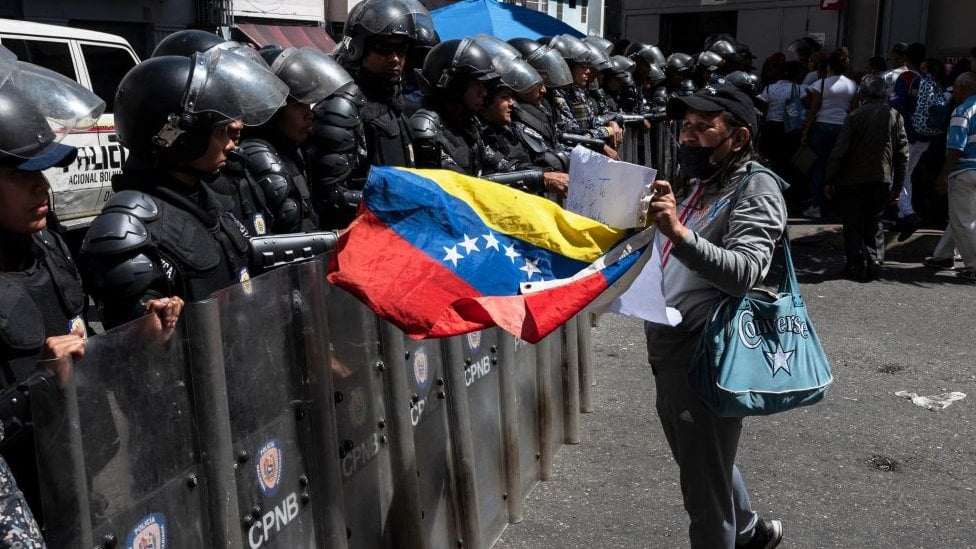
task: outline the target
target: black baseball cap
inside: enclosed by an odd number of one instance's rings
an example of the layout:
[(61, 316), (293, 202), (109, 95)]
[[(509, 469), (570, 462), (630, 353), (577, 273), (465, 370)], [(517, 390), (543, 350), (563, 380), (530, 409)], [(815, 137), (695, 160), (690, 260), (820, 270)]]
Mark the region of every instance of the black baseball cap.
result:
[(748, 127), (752, 136), (756, 135), (758, 122), (754, 103), (749, 96), (735, 88), (727, 85), (706, 86), (689, 96), (679, 96), (671, 98), (667, 105), (667, 112), (670, 119), (677, 120), (683, 118), (689, 108), (697, 111), (709, 113), (722, 111), (726, 111)]

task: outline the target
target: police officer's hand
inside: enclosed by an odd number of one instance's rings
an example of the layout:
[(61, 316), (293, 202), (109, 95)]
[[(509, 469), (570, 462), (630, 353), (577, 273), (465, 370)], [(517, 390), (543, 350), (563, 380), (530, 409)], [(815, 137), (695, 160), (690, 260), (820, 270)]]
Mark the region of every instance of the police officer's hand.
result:
[(615, 121), (610, 121), (608, 125), (611, 129), (613, 133), (612, 138), (613, 144), (613, 148), (617, 148), (622, 144), (623, 140), (624, 129)]
[(72, 359), (76, 360), (84, 357), (85, 347), (85, 328), (79, 324), (69, 334), (46, 338), (42, 354), (42, 366), (47, 368), (54, 373), (58, 386), (63, 388), (68, 382), (72, 369)]
[(569, 178), (567, 173), (559, 172), (545, 172), (543, 175), (545, 189), (550, 192), (556, 193), (561, 197), (567, 196)]
[(604, 145), (603, 149), (603, 153), (608, 157), (613, 160), (619, 160), (619, 155), (616, 150), (608, 145)]
[(150, 325), (150, 337), (154, 340), (160, 343), (167, 341), (171, 338), (174, 331), (183, 307), (184, 302), (180, 297), (172, 296), (172, 297), (149, 300), (145, 302), (145, 309), (147, 314), (151, 314), (153, 318)]
[(60, 359), (70, 357), (76, 359), (83, 357), (85, 349), (85, 334), (84, 327), (79, 325), (75, 327), (71, 333), (65, 335), (49, 337), (45, 341), (42, 356), (43, 360), (56, 359)]
[(673, 241), (683, 240), (688, 230), (682, 223), (676, 210), (676, 199), (669, 182), (662, 180), (656, 180), (651, 187), (655, 193), (649, 204), (647, 216), (648, 220), (655, 223), (660, 232)]

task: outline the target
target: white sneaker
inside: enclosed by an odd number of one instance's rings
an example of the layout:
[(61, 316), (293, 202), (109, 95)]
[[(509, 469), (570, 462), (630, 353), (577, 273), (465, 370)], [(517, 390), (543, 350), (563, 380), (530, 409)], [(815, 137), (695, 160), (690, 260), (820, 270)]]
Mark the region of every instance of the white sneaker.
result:
[(802, 212), (803, 217), (814, 218), (821, 218), (821, 213), (820, 208), (815, 206), (811, 206)]

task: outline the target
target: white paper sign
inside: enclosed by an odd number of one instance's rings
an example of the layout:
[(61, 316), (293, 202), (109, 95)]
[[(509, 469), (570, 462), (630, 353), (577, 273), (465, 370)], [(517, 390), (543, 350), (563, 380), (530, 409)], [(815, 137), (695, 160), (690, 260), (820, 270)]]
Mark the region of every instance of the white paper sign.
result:
[(569, 187), (565, 208), (615, 228), (625, 229), (645, 226), (647, 203), (642, 200), (649, 196), (651, 187), (656, 177), (656, 170), (647, 167), (614, 160), (581, 146), (577, 146), (572, 150), (569, 173)]

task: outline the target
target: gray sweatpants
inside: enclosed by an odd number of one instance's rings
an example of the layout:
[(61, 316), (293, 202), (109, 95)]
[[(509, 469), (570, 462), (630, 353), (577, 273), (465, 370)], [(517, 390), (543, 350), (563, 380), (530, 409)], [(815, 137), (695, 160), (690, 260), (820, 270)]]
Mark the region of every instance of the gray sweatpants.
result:
[(692, 549), (733, 549), (737, 539), (749, 541), (758, 518), (751, 506), (746, 488), (735, 462), (737, 448), (742, 425), (742, 418), (720, 418), (703, 404), (688, 381), (688, 370), (691, 352), (698, 338), (698, 332), (681, 335), (680, 340), (672, 340), (656, 349), (664, 353), (654, 352), (656, 345), (649, 339), (649, 356), (655, 374), (656, 394), (656, 408), (666, 437), (680, 472), (680, 482), (685, 508), (690, 518), (689, 534)]

